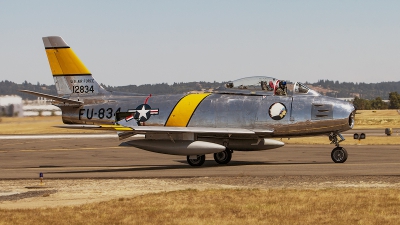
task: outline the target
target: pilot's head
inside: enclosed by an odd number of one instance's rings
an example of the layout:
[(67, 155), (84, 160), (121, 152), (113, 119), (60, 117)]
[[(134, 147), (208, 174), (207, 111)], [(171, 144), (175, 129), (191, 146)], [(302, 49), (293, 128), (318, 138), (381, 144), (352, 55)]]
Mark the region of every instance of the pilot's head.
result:
[(281, 88), (285, 88), (286, 86), (286, 81), (281, 81), (280, 80), (279, 85)]

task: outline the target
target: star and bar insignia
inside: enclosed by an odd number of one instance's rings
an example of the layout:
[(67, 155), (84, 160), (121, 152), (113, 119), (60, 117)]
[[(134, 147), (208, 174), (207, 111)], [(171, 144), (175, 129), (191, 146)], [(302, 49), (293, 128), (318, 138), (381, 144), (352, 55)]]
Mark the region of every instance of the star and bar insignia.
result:
[(151, 107), (147, 104), (141, 104), (135, 109), (130, 109), (127, 111), (133, 113), (131, 114), (125, 118), (126, 122), (127, 122), (133, 119), (137, 120), (139, 122), (144, 122), (148, 120), (151, 116), (152, 115), (158, 115), (159, 113), (159, 109), (151, 109)]

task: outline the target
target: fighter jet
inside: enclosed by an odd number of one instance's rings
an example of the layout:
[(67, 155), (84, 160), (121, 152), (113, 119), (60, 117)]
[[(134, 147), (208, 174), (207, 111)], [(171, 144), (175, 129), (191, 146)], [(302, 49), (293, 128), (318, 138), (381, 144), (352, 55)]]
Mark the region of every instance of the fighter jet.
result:
[(59, 36), (42, 37), (58, 96), (54, 96), (27, 90), (22, 91), (53, 100), (53, 104), (62, 110), (63, 127), (83, 129), (96, 129), (115, 130), (122, 141), (121, 145), (134, 147), (152, 152), (186, 156), (190, 166), (201, 166), (205, 161), (205, 154), (213, 154), (216, 162), (220, 164), (230, 163), (233, 151), (257, 151), (275, 149), (285, 145), (279, 138), (306, 136), (327, 135), (331, 143), (336, 146), (331, 153), (331, 159), (336, 163), (342, 163), (347, 160), (348, 154), (345, 148), (338, 146), (344, 139), (340, 133), (353, 128), (355, 109), (353, 105), (344, 101), (321, 95), (301, 82), (292, 82), (290, 86), (284, 81), (265, 76), (248, 77), (232, 81), (210, 92), (169, 95), (159, 95), (111, 92), (100, 86), (89, 71), (65, 41)]

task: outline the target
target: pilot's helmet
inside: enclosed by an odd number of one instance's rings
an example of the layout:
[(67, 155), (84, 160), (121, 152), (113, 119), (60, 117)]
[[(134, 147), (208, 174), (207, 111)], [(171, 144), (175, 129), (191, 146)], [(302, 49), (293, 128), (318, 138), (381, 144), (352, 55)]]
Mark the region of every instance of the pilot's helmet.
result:
[(281, 87), (285, 87), (286, 85), (286, 81), (280, 81), (279, 86)]

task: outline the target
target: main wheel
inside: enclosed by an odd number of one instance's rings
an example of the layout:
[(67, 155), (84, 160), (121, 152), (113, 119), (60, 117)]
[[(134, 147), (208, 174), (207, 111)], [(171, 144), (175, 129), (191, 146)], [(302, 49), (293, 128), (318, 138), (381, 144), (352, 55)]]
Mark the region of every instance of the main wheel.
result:
[(231, 150), (227, 149), (226, 150), (221, 152), (215, 153), (214, 154), (214, 158), (217, 163), (222, 164), (226, 164), (230, 162), (232, 157), (232, 153)]
[(333, 149), (331, 153), (331, 157), (333, 161), (333, 162), (338, 163), (343, 163), (347, 160), (348, 156), (348, 154), (345, 148), (341, 147), (337, 147)]
[(197, 158), (195, 159), (190, 159), (190, 157), (188, 154), (187, 158), (187, 162), (192, 166), (202, 166), (204, 164), (205, 160), (205, 155), (197, 155)]

